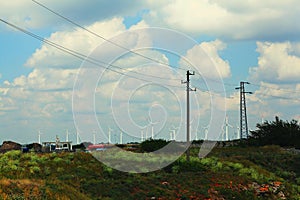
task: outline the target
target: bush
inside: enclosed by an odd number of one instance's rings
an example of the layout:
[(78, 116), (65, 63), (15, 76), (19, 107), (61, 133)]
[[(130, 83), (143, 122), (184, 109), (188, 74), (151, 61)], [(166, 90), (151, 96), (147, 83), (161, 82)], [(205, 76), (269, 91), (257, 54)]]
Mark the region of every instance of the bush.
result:
[(140, 148), (142, 152), (153, 152), (162, 148), (168, 144), (169, 142), (165, 140), (161, 139), (157, 139), (157, 140), (150, 139), (145, 141), (140, 144)]
[(266, 145), (279, 145), (285, 147), (293, 147), (300, 148), (300, 126), (299, 126), (297, 121), (296, 120), (292, 120), (291, 122), (281, 120), (279, 117), (276, 117), (274, 122), (269, 122), (267, 121), (262, 124), (257, 124), (257, 126), (258, 130), (252, 131), (251, 130), (251, 135), (248, 141), (249, 144), (253, 145), (257, 145), (261, 146)]

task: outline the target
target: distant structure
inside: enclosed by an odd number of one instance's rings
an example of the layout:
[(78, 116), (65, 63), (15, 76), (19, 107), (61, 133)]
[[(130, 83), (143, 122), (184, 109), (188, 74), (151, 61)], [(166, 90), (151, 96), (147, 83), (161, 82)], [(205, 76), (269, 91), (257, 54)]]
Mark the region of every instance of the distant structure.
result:
[(54, 142), (42, 142), (42, 148), (44, 152), (53, 152), (68, 151), (72, 151), (72, 142), (70, 141), (61, 142), (58, 137), (57, 135), (56, 137), (56, 141)]

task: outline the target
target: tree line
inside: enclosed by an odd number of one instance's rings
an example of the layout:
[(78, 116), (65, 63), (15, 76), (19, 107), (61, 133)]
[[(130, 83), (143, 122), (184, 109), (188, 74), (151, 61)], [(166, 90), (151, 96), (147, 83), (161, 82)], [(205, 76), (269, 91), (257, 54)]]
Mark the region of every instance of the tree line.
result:
[(257, 125), (257, 130), (251, 132), (250, 136), (247, 141), (248, 144), (256, 146), (271, 145), (278, 145), (284, 147), (294, 147), (298, 149), (300, 149), (300, 127), (298, 121), (293, 119), (294, 120), (288, 121), (284, 121), (277, 116), (276, 116), (274, 121), (265, 121), (264, 123), (258, 124)]

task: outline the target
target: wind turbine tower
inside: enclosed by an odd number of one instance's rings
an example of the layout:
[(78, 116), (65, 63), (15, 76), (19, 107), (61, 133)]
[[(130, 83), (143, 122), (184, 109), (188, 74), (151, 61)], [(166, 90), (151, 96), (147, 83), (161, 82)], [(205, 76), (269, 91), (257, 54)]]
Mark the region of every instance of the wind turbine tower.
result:
[(123, 144), (123, 133), (124, 132), (120, 131), (120, 144)]
[(94, 129), (93, 134), (93, 143), (95, 146), (96, 142), (96, 131)]
[(209, 125), (204, 127), (203, 126), (205, 137), (204, 135), (204, 140), (208, 140), (208, 131)]
[(151, 138), (154, 139), (154, 125), (158, 123), (159, 122), (153, 122), (151, 118), (149, 116), (148, 121), (150, 123), (151, 129)]
[(109, 127), (108, 130), (108, 143), (111, 144), (112, 143), (111, 140), (111, 132), (114, 130)]
[(226, 116), (225, 121), (225, 140), (228, 141), (229, 139), (229, 132), (228, 131), (229, 127), (233, 128), (233, 126), (228, 123), (228, 116)]
[(79, 144), (79, 133), (80, 132), (76, 131), (76, 144)]
[(66, 133), (66, 142), (70, 141), (69, 140), (69, 134), (70, 134), (67, 128)]
[(40, 130), (38, 130), (38, 143), (41, 144), (41, 134), (42, 134)]
[(144, 135), (143, 128), (141, 128), (141, 142), (145, 141), (144, 140)]

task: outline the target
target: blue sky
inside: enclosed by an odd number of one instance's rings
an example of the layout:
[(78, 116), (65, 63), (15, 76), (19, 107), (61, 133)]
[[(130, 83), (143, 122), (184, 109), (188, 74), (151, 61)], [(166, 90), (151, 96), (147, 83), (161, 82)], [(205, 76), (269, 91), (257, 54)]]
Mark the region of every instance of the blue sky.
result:
[[(255, 94), (247, 96), (250, 129), (255, 129), (255, 125), (263, 119), (272, 120), (277, 115), (286, 120), (299, 119), (300, 76), (300, 42), (297, 36), (300, 32), (297, 20), (300, 16), (296, 0), (275, 2), (261, 2), (257, 0), (244, 3), (234, 0), (224, 2), (216, 0), (209, 2), (204, 0), (148, 1), (94, 1), (86, 2), (82, 0), (60, 2), (41, 0), (40, 3), (56, 11), (109, 40), (145, 55), (152, 60), (146, 60), (129, 51), (117, 59), (111, 56), (120, 51), (106, 42), (64, 20), (31, 1), (12, 0), (3, 4), (0, 9), (0, 18), (60, 45), (94, 58), (93, 55), (102, 61), (111, 62), (120, 67), (119, 72), (134, 74), (123, 77), (110, 71), (88, 71), (99, 75), (79, 84), (81, 76), (85, 77), (84, 70), (88, 70), (89, 63), (64, 53), (2, 23), (0, 25), (0, 50), (1, 54), (0, 65), (0, 140), (14, 140), (23, 143), (36, 141), (38, 130), (42, 131), (44, 140), (53, 140), (57, 134), (64, 140), (66, 128), (73, 134), (69, 137), (75, 142), (75, 133), (80, 132), (82, 140), (91, 140), (93, 131), (97, 132), (97, 142), (108, 142), (107, 131), (109, 127), (113, 128), (117, 143), (120, 131), (124, 132), (124, 141), (139, 141), (142, 128), (149, 135), (151, 131), (151, 120), (158, 122), (153, 126), (156, 136), (167, 139), (173, 126), (181, 126), (182, 130), (177, 131), (179, 140), (184, 140), (184, 120), (179, 119), (184, 117), (184, 89), (180, 82), (185, 76), (185, 70), (196, 70), (196, 75), (191, 77), (191, 84), (199, 89), (192, 101), (193, 111), (192, 116), (195, 120), (192, 125), (192, 137), (198, 132), (198, 138), (204, 135), (204, 126), (216, 127), (221, 126), (220, 130), (210, 130), (221, 133), (224, 120), (220, 120), (222, 124), (210, 121), (212, 110), (216, 109), (223, 115), (228, 115), (229, 123), (235, 127), (229, 129), (230, 138), (235, 138), (239, 121), (239, 93), (234, 88), (242, 81), (250, 81), (247, 89)], [(137, 87), (129, 77), (137, 75), (141, 79), (152, 77), (155, 84), (159, 84), (161, 88), (146, 85)], [(90, 93), (81, 90), (77, 94), (79, 87), (95, 87)], [(156, 35), (149, 29), (153, 27), (162, 28), (161, 34)], [(170, 72), (161, 63), (179, 67)], [(169, 86), (168, 90), (162, 89), (162, 85)], [(97, 117), (98, 123), (93, 122), (93, 117)], [(171, 93), (176, 94), (178, 98), (172, 98)], [(177, 105), (177, 101), (181, 102), (179, 108), (173, 105)], [(130, 102), (127, 109), (124, 102)], [(220, 105), (226, 103), (226, 110)], [(209, 93), (201, 91), (210, 89)], [(165, 47), (162, 51), (157, 47)], [(178, 51), (177, 55), (171, 52)], [(122, 109), (127, 110), (124, 114)]]

